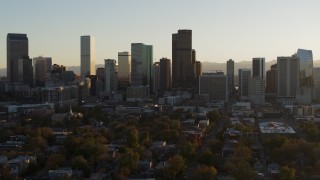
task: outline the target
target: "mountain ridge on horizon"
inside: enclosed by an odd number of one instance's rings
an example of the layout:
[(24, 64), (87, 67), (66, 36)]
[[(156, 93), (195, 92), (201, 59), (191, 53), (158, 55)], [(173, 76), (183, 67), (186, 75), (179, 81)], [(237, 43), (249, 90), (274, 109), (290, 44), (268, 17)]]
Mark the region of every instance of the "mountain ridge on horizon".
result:
[[(223, 63), (215, 62), (205, 61), (200, 63), (202, 63), (202, 72), (212, 72), (221, 71), (225, 73), (226, 73), (226, 62), (221, 62)], [(252, 61), (237, 61), (239, 62), (235, 62), (235, 75), (239, 74), (238, 73), (238, 69), (244, 68), (248, 68), (251, 69)], [(75, 74), (79, 74), (80, 72), (80, 66), (67, 66), (67, 70), (76, 72), (75, 73)], [(265, 69), (266, 71), (270, 69), (270, 66), (276, 63), (276, 60), (270, 60), (272, 61), (267, 61), (265, 64)], [(2, 77), (6, 76), (6, 68), (0, 68), (0, 77)], [(320, 60), (314, 60), (313, 63), (314, 67), (320, 67)], [(97, 63), (96, 68), (103, 67), (104, 67), (104, 64), (98, 64)]]

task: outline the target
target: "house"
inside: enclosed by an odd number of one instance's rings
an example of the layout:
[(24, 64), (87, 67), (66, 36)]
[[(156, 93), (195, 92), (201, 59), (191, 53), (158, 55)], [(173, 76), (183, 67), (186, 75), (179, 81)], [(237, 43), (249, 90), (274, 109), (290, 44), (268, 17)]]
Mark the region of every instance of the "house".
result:
[(152, 163), (153, 165), (152, 161), (144, 160), (140, 160), (138, 163), (138, 169), (141, 171), (146, 171), (151, 169), (152, 167)]
[(272, 174), (278, 174), (280, 171), (280, 165), (277, 163), (272, 163), (268, 165), (268, 171)]
[(48, 171), (49, 178), (50, 180), (63, 179), (67, 178), (68, 179), (72, 177), (73, 173), (71, 168), (60, 168), (62, 169), (53, 170), (49, 170), (49, 173)]
[(195, 119), (187, 119), (181, 122), (183, 124), (181, 125), (188, 126), (194, 126), (195, 124)]
[(36, 161), (36, 156), (18, 156), (14, 158), (9, 160), (8, 163), (11, 167), (13, 170), (13, 174), (17, 174), (16, 175), (20, 174), (26, 170), (28, 166), (32, 163), (35, 163)]
[(6, 164), (8, 162), (8, 158), (6, 156), (0, 155), (0, 164)]
[(166, 146), (166, 141), (154, 141), (152, 144), (151, 148), (149, 149), (153, 150), (157, 149), (162, 148), (165, 146)]
[(61, 151), (62, 147), (61, 145), (52, 145), (54, 146), (49, 146), (46, 150), (47, 153), (50, 154), (55, 154)]
[(203, 128), (207, 128), (209, 125), (209, 120), (200, 120), (199, 123), (199, 127), (205, 129)]
[(224, 136), (231, 137), (235, 137), (242, 136), (242, 132), (237, 130), (233, 128), (229, 128), (224, 132)]
[(61, 144), (65, 143), (64, 142), (68, 137), (68, 135), (57, 135), (55, 138), (56, 143)]
[(162, 162), (159, 162), (155, 168), (156, 171), (159, 171), (167, 167), (168, 167), (169, 164), (165, 161), (160, 161)]

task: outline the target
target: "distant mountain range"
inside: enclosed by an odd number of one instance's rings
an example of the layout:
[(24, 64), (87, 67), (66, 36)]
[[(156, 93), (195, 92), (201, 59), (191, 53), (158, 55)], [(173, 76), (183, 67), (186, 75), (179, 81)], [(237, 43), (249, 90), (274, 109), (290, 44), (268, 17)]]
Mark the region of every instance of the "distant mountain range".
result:
[[(226, 72), (226, 63), (207, 62), (202, 62), (202, 71), (205, 72), (212, 72), (221, 71)], [(247, 68), (251, 69), (252, 63), (251, 61), (242, 61), (240, 62), (235, 62), (235, 75), (239, 74), (238, 73), (238, 69), (243, 68)], [(67, 67), (67, 70), (73, 71), (77, 74), (81, 73), (80, 72), (80, 66), (71, 66)], [(271, 65), (276, 63), (276, 60), (274, 60), (266, 62), (266, 65), (265, 70), (269, 70)], [(6, 76), (6, 68), (0, 68), (0, 77)], [(314, 67), (320, 67), (320, 60), (316, 60), (315, 62), (314, 60)], [(104, 65), (103, 64), (99, 64), (95, 66), (97, 67), (96, 68), (100, 67), (104, 67)]]

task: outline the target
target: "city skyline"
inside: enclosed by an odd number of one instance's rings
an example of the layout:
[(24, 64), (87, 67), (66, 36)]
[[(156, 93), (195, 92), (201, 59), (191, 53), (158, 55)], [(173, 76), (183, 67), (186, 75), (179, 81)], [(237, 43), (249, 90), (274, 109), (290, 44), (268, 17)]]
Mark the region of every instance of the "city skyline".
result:
[[(27, 34), (29, 39), (29, 58), (40, 56), (52, 57), (54, 63), (67, 66), (80, 65), (79, 36), (86, 34), (94, 35), (96, 39), (96, 64), (103, 64), (106, 58), (117, 59), (117, 52), (130, 51), (130, 43), (139, 42), (154, 45), (154, 56), (153, 61), (158, 61), (163, 57), (171, 58), (171, 34), (179, 29), (191, 29), (193, 33), (193, 48), (197, 50), (197, 60), (204, 62), (225, 62), (232, 58), (235, 62), (244, 61), (249, 61), (254, 57), (265, 57), (267, 62), (275, 59), (279, 56), (285, 56), (293, 54), (298, 48), (309, 49), (313, 51), (315, 60), (320, 60), (320, 38), (318, 34), (320, 27), (317, 23), (320, 14), (317, 10), (320, 4), (318, 1), (292, 1), (284, 0), (280, 2), (276, 1), (260, 2), (250, 1), (246, 3), (233, 1), (218, 2), (214, 1), (204, 1), (197, 3), (190, 1), (169, 1), (149, 2), (145, 0), (136, 2), (124, 1), (120, 2), (112, 1), (95, 3), (71, 0), (67, 2), (10, 1), (1, 2), (0, 10), (1, 26), (2, 30), (0, 34), (0, 68), (6, 68), (6, 37), (8, 33), (20, 33)], [(27, 8), (28, 13), (24, 13)]]

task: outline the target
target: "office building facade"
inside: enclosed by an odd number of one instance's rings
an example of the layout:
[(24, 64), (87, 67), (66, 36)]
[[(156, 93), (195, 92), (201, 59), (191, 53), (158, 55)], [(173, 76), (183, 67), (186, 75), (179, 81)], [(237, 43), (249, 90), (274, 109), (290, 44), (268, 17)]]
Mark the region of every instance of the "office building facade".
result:
[(88, 75), (95, 75), (95, 44), (94, 37), (89, 35), (84, 35), (86, 36), (81, 36), (81, 45), (80, 49), (81, 55), (81, 72), (80, 76), (81, 78), (85, 78)]
[(117, 89), (117, 77), (116, 64), (116, 60), (110, 59), (106, 59), (105, 62), (105, 91), (106, 93), (110, 93), (116, 91)]
[(171, 60), (166, 58), (162, 58), (161, 60), (160, 58), (160, 92), (163, 92), (168, 90), (171, 89)]
[(225, 76), (223, 72), (219, 72), (215, 73), (203, 73), (199, 78), (199, 94), (204, 95), (204, 94), (208, 94), (209, 96), (209, 100), (212, 101), (217, 100), (224, 101), (228, 101), (228, 79), (226, 75)]
[(132, 43), (131, 46), (131, 86), (147, 86), (152, 87), (152, 74), (151, 70), (153, 62), (153, 49), (152, 45), (146, 45), (142, 43)]
[(26, 34), (18, 34), (11, 33), (7, 34), (7, 75), (8, 81), (12, 83), (17, 82), (19, 82), (18, 77), (18, 63), (19, 59), (27, 59), (29, 58), (28, 53), (28, 38)]
[(299, 59), (300, 69), (300, 80), (302, 80), (308, 77), (310, 77), (312, 76), (313, 64), (313, 55), (312, 50), (298, 49), (296, 55)]
[(33, 60), (28, 57), (24, 57), (26, 58), (22, 58), (18, 59), (17, 63), (17, 67), (18, 73), (14, 75), (17, 77), (17, 78), (15, 82), (20, 82), (29, 85), (31, 87), (33, 87), (33, 74), (32, 61)]
[(238, 90), (240, 99), (244, 99), (248, 98), (249, 79), (251, 76), (251, 70), (249, 69), (239, 69), (238, 71), (239, 81), (239, 85)]
[(50, 75), (52, 68), (52, 58), (50, 57), (44, 57), (40, 56), (38, 57), (34, 57), (33, 60), (34, 78), (36, 87), (37, 86), (43, 86), (44, 82), (50, 77)]
[(119, 87), (125, 88), (130, 86), (131, 82), (131, 54), (130, 56), (129, 52), (119, 52), (118, 55), (118, 79)]
[(228, 84), (228, 88), (230, 92), (234, 87), (234, 61), (231, 59), (230, 58), (227, 62), (227, 70)]
[(313, 97), (313, 101), (319, 103), (320, 103), (320, 69), (318, 66), (317, 68), (313, 68), (313, 89), (314, 87), (313, 93), (314, 91)]
[(266, 93), (274, 96), (277, 94), (277, 64), (273, 64), (272, 66), (271, 64), (270, 71), (269, 69), (266, 73)]
[(264, 103), (265, 101), (265, 80), (259, 77), (252, 77), (249, 79), (248, 88), (248, 100), (254, 103)]
[(255, 77), (260, 77), (261, 79), (265, 79), (265, 58), (258, 57), (260, 58), (253, 58), (252, 61), (252, 75), (253, 79)]
[(299, 58), (295, 56), (290, 56), (286, 57), (277, 57), (277, 88), (277, 94), (278, 98), (295, 98), (296, 94), (297, 87), (299, 87), (299, 82), (300, 78), (299, 73)]
[(153, 62), (152, 71), (153, 87), (153, 92), (156, 93), (154, 92), (159, 92), (160, 90), (160, 62), (155, 62), (154, 64)]
[(192, 30), (178, 30), (178, 33), (172, 34), (172, 82), (173, 88), (195, 88), (196, 86), (197, 69), (196, 66), (196, 57), (195, 50), (192, 49)]

